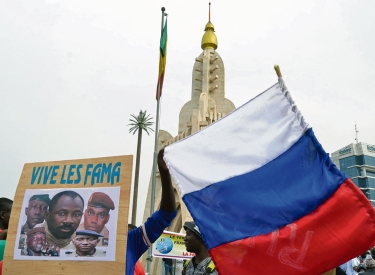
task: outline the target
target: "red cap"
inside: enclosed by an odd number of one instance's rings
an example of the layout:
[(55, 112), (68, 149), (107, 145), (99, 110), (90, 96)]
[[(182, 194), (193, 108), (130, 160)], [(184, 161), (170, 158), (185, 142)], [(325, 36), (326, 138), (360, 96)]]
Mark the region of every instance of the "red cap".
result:
[(88, 205), (98, 208), (105, 208), (113, 210), (115, 209), (115, 207), (114, 203), (110, 197), (106, 194), (102, 192), (94, 192), (90, 197), (88, 201)]

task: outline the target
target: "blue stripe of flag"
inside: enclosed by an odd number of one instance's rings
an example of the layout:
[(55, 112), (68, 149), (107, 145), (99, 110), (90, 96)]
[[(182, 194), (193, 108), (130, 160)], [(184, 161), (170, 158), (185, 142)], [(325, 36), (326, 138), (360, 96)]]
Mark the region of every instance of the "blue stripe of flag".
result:
[(297, 220), (315, 209), (334, 193), (341, 183), (345, 180), (346, 176), (336, 168), (315, 137), (313, 132), (310, 128), (290, 149), (269, 163), (249, 173), (237, 176), (221, 182), (213, 184), (201, 190), (186, 194), (183, 199), (194, 219), (201, 229), (205, 242), (209, 249), (225, 243), (271, 232)]

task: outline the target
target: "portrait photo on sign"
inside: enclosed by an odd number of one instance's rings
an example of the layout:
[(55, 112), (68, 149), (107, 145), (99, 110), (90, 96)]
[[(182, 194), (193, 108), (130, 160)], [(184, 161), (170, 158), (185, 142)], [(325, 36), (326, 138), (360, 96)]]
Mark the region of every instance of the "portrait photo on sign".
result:
[(97, 188), (29, 189), (25, 191), (21, 212), (19, 219), (14, 254), (14, 260), (48, 260), (89, 261), (114, 261), (116, 252), (116, 234), (117, 229), (120, 187), (102, 187)]

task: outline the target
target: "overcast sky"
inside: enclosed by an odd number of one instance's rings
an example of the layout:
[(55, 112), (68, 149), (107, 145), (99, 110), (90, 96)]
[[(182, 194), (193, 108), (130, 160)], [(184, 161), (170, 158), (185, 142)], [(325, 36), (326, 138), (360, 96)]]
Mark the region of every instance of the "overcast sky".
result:
[[(173, 136), (177, 135), (179, 112), (184, 103), (190, 100), (192, 68), (196, 57), (202, 52), (200, 45), (204, 27), (208, 20), (208, 2), (195, 0), (93, 1), (12, 0), (0, 2), (0, 150), (1, 196), (13, 198), (24, 163), (121, 155), (136, 154), (137, 135), (128, 134), (130, 114), (138, 114), (141, 109), (156, 117), (155, 93), (158, 70), (158, 54), (161, 19), (161, 6), (165, 7), (168, 14), (168, 54), (162, 105), (161, 129), (169, 131)], [(321, 1), (303, 1), (297, 0), (267, 1), (212, 0), (210, 21), (214, 24), (219, 45), (217, 50), (224, 62), (226, 73), (226, 97), (238, 107), (278, 81), (272, 65), (279, 64), (287, 85), (300, 109), (326, 151), (331, 153), (355, 141), (354, 125), (357, 121), (360, 142), (375, 144), (375, 15), (375, 0)], [(142, 149), (138, 224), (140, 223), (151, 172), (154, 136), (143, 135)]]

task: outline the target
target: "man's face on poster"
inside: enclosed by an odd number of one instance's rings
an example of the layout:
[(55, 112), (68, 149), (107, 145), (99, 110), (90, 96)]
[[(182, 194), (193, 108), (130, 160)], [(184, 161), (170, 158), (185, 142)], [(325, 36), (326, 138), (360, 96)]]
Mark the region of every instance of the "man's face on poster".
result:
[(30, 229), (34, 227), (35, 225), (43, 222), (44, 220), (45, 214), (48, 208), (48, 206), (46, 202), (38, 200), (33, 200), (29, 202), (28, 206), (25, 210), (25, 213), (27, 217), (27, 223)]
[(40, 253), (45, 245), (46, 245), (46, 234), (44, 233), (38, 232), (27, 236), (27, 248), (36, 253)]
[(100, 233), (103, 229), (105, 225), (109, 220), (110, 216), (109, 213), (109, 209), (105, 208), (97, 207), (93, 207), (89, 205), (85, 211), (84, 216), (84, 228), (90, 230)]
[(73, 235), (73, 234), (78, 227), (80, 223), (83, 213), (83, 204), (82, 200), (78, 196), (74, 198), (69, 196), (63, 195), (57, 202), (53, 208), (46, 212), (46, 221), (49, 229), (53, 236), (63, 239), (68, 238)]
[(74, 237), (72, 241), (74, 245), (76, 248), (77, 254), (81, 255), (82, 254), (90, 254), (94, 253), (95, 247), (97, 246), (98, 242), (98, 238), (96, 237), (85, 235), (78, 235)]

